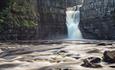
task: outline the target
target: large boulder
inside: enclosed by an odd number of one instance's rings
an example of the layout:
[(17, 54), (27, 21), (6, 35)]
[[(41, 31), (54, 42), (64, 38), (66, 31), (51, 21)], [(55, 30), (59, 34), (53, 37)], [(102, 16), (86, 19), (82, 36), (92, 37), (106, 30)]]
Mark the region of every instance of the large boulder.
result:
[(83, 64), (81, 66), (93, 68), (98, 68), (103, 67), (99, 64), (97, 64), (101, 62), (101, 59), (98, 57), (90, 57), (88, 58), (87, 58), (83, 60)]
[(115, 50), (107, 50), (109, 51), (105, 51), (103, 55), (103, 61), (107, 62), (108, 63), (115, 63)]

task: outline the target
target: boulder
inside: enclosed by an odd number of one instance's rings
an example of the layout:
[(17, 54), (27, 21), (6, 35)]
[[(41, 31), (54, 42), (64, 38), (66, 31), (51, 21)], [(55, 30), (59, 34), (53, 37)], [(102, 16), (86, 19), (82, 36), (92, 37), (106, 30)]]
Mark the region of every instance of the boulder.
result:
[(115, 68), (115, 66), (110, 66), (108, 67)]
[(101, 59), (97, 57), (90, 57), (83, 60), (83, 62), (84, 62), (81, 66), (93, 68), (98, 68), (103, 67), (99, 64), (101, 61)]
[(115, 63), (115, 50), (107, 50), (109, 51), (105, 51), (103, 54), (103, 61), (109, 63)]
[(106, 46), (108, 44), (104, 43), (98, 43), (97, 46)]

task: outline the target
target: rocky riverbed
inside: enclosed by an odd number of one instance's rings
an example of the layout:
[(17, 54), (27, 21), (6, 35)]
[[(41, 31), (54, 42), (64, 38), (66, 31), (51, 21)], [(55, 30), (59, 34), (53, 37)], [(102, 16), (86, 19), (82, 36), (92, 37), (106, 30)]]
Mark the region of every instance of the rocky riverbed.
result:
[[(27, 43), (29, 42), (17, 43), (8, 43), (10, 42), (4, 43), (0, 43), (0, 70), (115, 70), (115, 63), (114, 65), (115, 56), (114, 58), (115, 52), (115, 44), (114, 42), (106, 41), (44, 41), (37, 43), (38, 42), (33, 42)], [(108, 51), (112, 51), (113, 52), (108, 52)], [(112, 64), (111, 62), (112, 60)]]

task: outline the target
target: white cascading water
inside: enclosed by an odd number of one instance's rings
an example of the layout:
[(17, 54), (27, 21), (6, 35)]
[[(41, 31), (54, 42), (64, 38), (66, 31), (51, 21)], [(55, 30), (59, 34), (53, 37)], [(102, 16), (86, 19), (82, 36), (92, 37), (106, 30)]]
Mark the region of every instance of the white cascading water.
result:
[(82, 7), (82, 5), (77, 5), (77, 9), (76, 11), (76, 6), (72, 9), (67, 10), (66, 13), (67, 17), (66, 15), (66, 23), (68, 30), (68, 39), (75, 40), (81, 40), (82, 39), (82, 35), (78, 26), (79, 26), (80, 20), (80, 7)]

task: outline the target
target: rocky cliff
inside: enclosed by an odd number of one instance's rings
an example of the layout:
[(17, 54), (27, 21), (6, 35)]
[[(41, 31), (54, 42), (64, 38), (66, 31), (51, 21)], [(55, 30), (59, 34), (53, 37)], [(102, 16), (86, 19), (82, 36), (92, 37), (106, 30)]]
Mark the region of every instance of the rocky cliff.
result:
[[(86, 39), (115, 39), (115, 35), (114, 31), (115, 27), (113, 26), (115, 26), (113, 17), (113, 13), (115, 8), (115, 0), (84, 0), (84, 3), (82, 8), (81, 9), (81, 21), (79, 26), (83, 36)], [(38, 5), (40, 16), (40, 23), (42, 24), (39, 24), (38, 33), (38, 39), (41, 38), (41, 39), (45, 39), (49, 37), (51, 38), (49, 39), (54, 38), (60, 38), (62, 37), (58, 37), (58, 36), (62, 36), (63, 39), (63, 37), (67, 35), (67, 28), (65, 22), (66, 24), (66, 16), (65, 11), (66, 13), (66, 8), (69, 7), (75, 6), (81, 4), (81, 0), (60, 0), (62, 1), (56, 0), (44, 0), (46, 1), (42, 0), (43, 1), (39, 0), (37, 0), (39, 1), (38, 3), (39, 7)]]
[(37, 13), (38, 13), (36, 9), (37, 5), (37, 0), (2, 0), (4, 1), (0, 1), (0, 40), (25, 40), (35, 39), (36, 31), (36, 27), (38, 26), (36, 26), (38, 23), (37, 17)]
[[(23, 40), (32, 39), (61, 39), (67, 36), (66, 17), (66, 8), (68, 7), (72, 7), (81, 4), (81, 0), (24, 0), (23, 3), (20, 3), (21, 1), (13, 3), (12, 7), (10, 7), (11, 9), (7, 11), (11, 14), (5, 13), (5, 16), (6, 14), (8, 18), (10, 14), (10, 17), (9, 21), (6, 21), (5, 19), (5, 23), (8, 24), (7, 26), (11, 25), (9, 29), (5, 24), (3, 28), (2, 27), (0, 30), (4, 28), (6, 30), (0, 31), (0, 41), (3, 37), (3, 39), (19, 39)], [(114, 34), (115, 26), (115, 15), (114, 17), (115, 9), (115, 0), (84, 0), (84, 2), (83, 7), (79, 10), (81, 10), (81, 21), (79, 27), (81, 31), (84, 38), (87, 39), (115, 39), (115, 32)], [(6, 3), (6, 0), (2, 1), (0, 1), (0, 9), (4, 9), (5, 8), (4, 3)], [(31, 24), (35, 24), (35, 27), (33, 28), (27, 26), (31, 26)], [(17, 26), (17, 24), (23, 26), (25, 27), (15, 27)], [(0, 23), (1, 26), (3, 24), (1, 20)], [(10, 23), (16, 24), (12, 26), (12, 24)], [(14, 0), (17, 1), (19, 0)], [(12, 30), (10, 29), (13, 28)], [(11, 0), (7, 0), (9, 1)], [(2, 16), (4, 16), (3, 14)], [(27, 1), (29, 2), (26, 2)]]
[(66, 15), (65, 11), (66, 13), (66, 7), (65, 9), (66, 5), (66, 4), (65, 0), (38, 0), (38, 12), (40, 13), (40, 17), (39, 21), (40, 19), (40, 24), (38, 26), (38, 33), (37, 35), (38, 39), (52, 39), (56, 38), (54, 39), (60, 38), (64, 38), (67, 34), (67, 30), (65, 22), (66, 24)]
[(40, 14), (40, 24), (38, 26), (38, 32), (37, 30), (38, 34), (36, 35), (38, 35), (37, 39), (61, 39), (66, 38), (67, 34), (66, 18), (66, 9), (67, 7), (71, 7), (75, 6), (79, 4), (81, 4), (81, 0), (38, 0), (38, 11)]
[[(6, 13), (4, 14), (8, 16), (4, 18), (6, 19), (5, 20), (9, 19), (9, 22), (3, 22), (9, 25), (4, 25), (4, 27), (0, 29), (0, 30), (2, 29), (4, 30), (0, 31), (0, 40), (22, 40), (43, 39), (61, 39), (67, 36), (66, 18), (66, 7), (69, 6), (74, 6), (76, 4), (76, 0), (45, 0), (26, 0), (20, 1), (16, 0), (10, 1), (11, 0), (7, 0), (3, 1), (0, 1), (0, 9), (8, 8), (7, 12), (8, 11), (7, 15)], [(5, 8), (4, 4), (8, 3), (8, 6), (6, 7)], [(0, 22), (1, 26), (3, 23)], [(9, 4), (9, 2), (13, 2)], [(4, 13), (4, 10), (3, 12), (0, 13)], [(2, 16), (4, 16), (3, 14)], [(10, 15), (10, 19), (9, 17)], [(31, 26), (32, 24), (32, 28)], [(34, 28), (33, 26), (34, 24)]]
[[(114, 34), (115, 26), (115, 22), (113, 17), (115, 10), (115, 0), (84, 0), (84, 3), (82, 8), (81, 9), (81, 21), (79, 27), (81, 31), (84, 38), (87, 39), (107, 39), (112, 40), (110, 39), (115, 39), (115, 32)], [(63, 37), (67, 35), (67, 28), (65, 22), (66, 24), (66, 16), (65, 11), (66, 13), (66, 8), (69, 7), (75, 6), (81, 4), (81, 0), (38, 0), (38, 7), (40, 15), (40, 23), (38, 29), (38, 39), (41, 38), (41, 39), (45, 39), (49, 37), (51, 38), (49, 39), (54, 38), (60, 38), (62, 37), (58, 37), (58, 36), (62, 36), (63, 39)]]
[(82, 8), (81, 9), (81, 19), (80, 28), (82, 32), (84, 38), (89, 39), (115, 39), (115, 32), (114, 34), (115, 27), (115, 23), (113, 19), (113, 12), (115, 9), (115, 0), (84, 0), (84, 3)]

